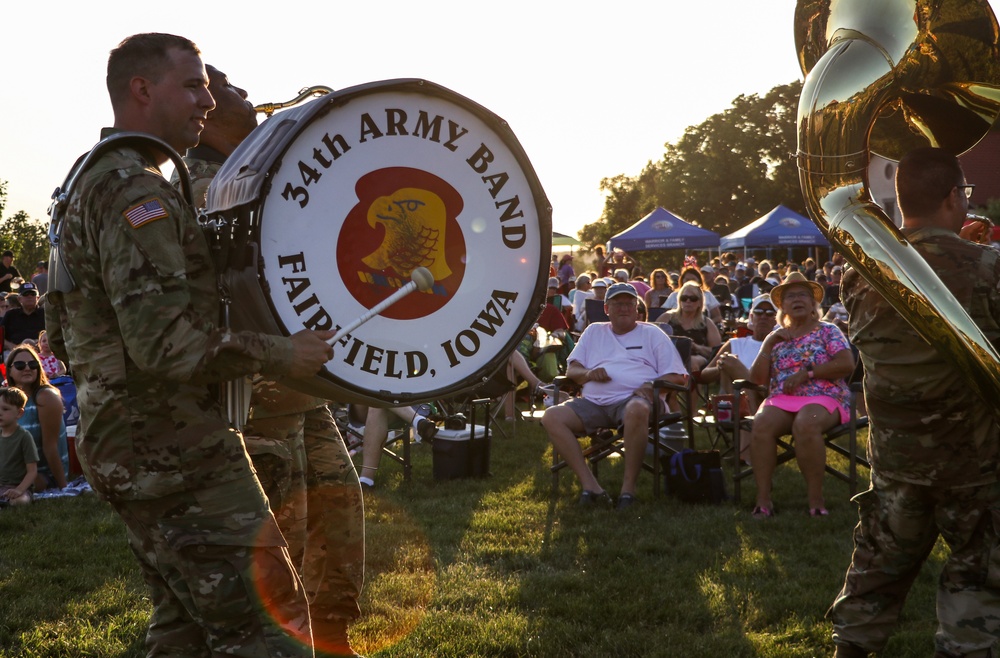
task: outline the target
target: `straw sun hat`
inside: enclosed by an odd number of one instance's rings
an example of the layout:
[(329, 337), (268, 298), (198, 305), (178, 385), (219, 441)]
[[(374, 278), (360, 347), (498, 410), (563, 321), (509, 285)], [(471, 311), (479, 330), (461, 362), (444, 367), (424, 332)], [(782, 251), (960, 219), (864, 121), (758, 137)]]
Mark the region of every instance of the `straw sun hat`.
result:
[(770, 292), (771, 298), (776, 307), (780, 307), (784, 293), (790, 288), (796, 286), (803, 286), (810, 289), (816, 302), (821, 302), (824, 296), (824, 289), (820, 284), (809, 280), (800, 272), (791, 272), (780, 285), (774, 287)]

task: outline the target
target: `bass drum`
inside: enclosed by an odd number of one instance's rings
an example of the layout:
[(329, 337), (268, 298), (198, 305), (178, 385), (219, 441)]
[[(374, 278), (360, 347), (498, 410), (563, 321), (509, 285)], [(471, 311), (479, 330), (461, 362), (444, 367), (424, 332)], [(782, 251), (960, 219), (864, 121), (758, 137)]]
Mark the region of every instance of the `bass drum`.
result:
[(392, 80), (347, 88), (269, 118), (244, 141), (215, 177), (208, 193), (207, 210), (228, 298), (229, 322), (234, 329), (289, 335), (304, 329), (335, 330), (353, 321), (407, 283), (414, 267), (427, 267), (436, 281), (430, 290), (411, 293), (334, 344), (334, 357), (316, 378), (286, 383), (323, 399), (395, 406), (441, 398), (479, 386), (498, 370), (535, 321), (544, 302), (551, 246), (551, 209), (526, 154), (505, 122), (487, 109), (443, 87), (421, 80)]

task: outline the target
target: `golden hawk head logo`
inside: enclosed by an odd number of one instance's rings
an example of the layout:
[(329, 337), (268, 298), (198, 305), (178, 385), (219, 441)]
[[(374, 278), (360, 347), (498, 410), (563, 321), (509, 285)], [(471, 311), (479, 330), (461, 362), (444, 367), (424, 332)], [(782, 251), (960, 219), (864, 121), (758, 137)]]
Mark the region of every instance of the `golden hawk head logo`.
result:
[(465, 205), (460, 195), (450, 183), (426, 171), (405, 167), (390, 167), (369, 172), (360, 178), (355, 185), (358, 202), (348, 214), (338, 239), (336, 256), (338, 269), (348, 289), (358, 302), (369, 307), (383, 300), (409, 281), (411, 272), (418, 267), (426, 267), (434, 277), (435, 286), (425, 294), (413, 294), (401, 300), (382, 313), (386, 317), (409, 319), (430, 315), (446, 304), (459, 287), (464, 276), (466, 260), (466, 243), (457, 218)]
[(447, 218), (445, 204), (439, 196), (430, 190), (414, 188), (402, 188), (390, 195), (377, 198), (368, 209), (367, 222), (372, 227), (381, 224), (385, 231), (383, 241), (375, 251), (362, 259), (364, 264), (376, 270), (391, 270), (406, 279), (415, 267), (427, 267), (438, 282), (451, 274), (444, 251), (447, 236), (446, 223)]

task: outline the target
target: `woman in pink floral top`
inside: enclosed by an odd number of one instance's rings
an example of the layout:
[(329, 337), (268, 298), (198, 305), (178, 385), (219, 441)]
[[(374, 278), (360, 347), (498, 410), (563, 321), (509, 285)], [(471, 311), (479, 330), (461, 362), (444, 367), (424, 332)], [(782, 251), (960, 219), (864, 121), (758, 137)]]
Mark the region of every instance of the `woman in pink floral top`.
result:
[(772, 478), (777, 458), (776, 440), (781, 436), (791, 434), (795, 441), (796, 460), (806, 481), (810, 516), (826, 516), (823, 488), (826, 452), (823, 437), (825, 431), (848, 420), (850, 391), (846, 379), (854, 371), (855, 363), (848, 341), (837, 326), (820, 321), (820, 304), (824, 292), (822, 286), (806, 279), (800, 272), (794, 272), (770, 292), (778, 311), (779, 327), (766, 337), (750, 372), (752, 383), (768, 386), (768, 395), (753, 420), (751, 455), (757, 487), (757, 499), (753, 514), (755, 518), (769, 518), (775, 513), (771, 498)]

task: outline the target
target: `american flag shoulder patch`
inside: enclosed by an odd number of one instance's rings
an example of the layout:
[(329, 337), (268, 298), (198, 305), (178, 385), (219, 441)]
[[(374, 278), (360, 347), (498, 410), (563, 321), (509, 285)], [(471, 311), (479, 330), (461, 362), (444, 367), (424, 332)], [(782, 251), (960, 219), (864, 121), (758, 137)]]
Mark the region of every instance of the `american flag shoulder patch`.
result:
[(125, 218), (133, 228), (138, 228), (143, 225), (156, 220), (168, 217), (169, 214), (160, 199), (156, 198), (152, 198), (144, 201), (129, 208), (123, 212)]

